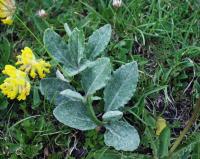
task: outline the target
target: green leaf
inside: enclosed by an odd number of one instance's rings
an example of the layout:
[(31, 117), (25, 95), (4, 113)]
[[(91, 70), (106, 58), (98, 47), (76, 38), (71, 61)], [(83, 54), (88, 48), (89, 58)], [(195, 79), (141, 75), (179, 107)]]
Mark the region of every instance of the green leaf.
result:
[(67, 100), (67, 98), (63, 96), (60, 95), (60, 92), (66, 89), (70, 89), (74, 90), (74, 88), (68, 83), (64, 81), (57, 78), (45, 78), (40, 81), (40, 90), (42, 94), (43, 95), (51, 102), (55, 102), (53, 103), (58, 104), (63, 101)]
[(109, 111), (105, 113), (104, 114), (102, 117), (104, 121), (116, 121), (122, 118), (123, 114), (121, 111)]
[(97, 60), (93, 64), (84, 71), (83, 71), (81, 75), (81, 79), (82, 85), (86, 93), (86, 96), (94, 94), (96, 91), (104, 87), (109, 79), (111, 74), (111, 66), (109, 58), (101, 58)]
[(107, 130), (104, 135), (104, 141), (107, 146), (111, 146), (115, 148), (117, 150), (130, 151), (134, 151), (139, 146), (140, 140), (137, 130), (132, 126), (128, 123), (123, 121), (117, 121), (106, 125), (105, 126)]
[(80, 73), (86, 69), (91, 63), (90, 61), (84, 61), (83, 63), (81, 62), (82, 63), (78, 66), (74, 67), (68, 67), (64, 65), (64, 68), (63, 69), (67, 72), (70, 77), (74, 76), (75, 75)]
[(60, 36), (61, 35), (59, 35), (51, 29), (46, 29), (48, 30), (45, 30), (43, 39), (44, 43), (45, 46), (48, 51), (54, 59), (58, 61), (58, 62), (66, 65), (70, 65), (71, 66), (70, 58), (67, 44), (66, 43)]
[(143, 146), (150, 147), (148, 148), (152, 149), (152, 155), (156, 158), (158, 158), (158, 152), (159, 146), (159, 142), (155, 133), (155, 129), (153, 129), (148, 126), (146, 126), (144, 131), (142, 140)]
[(167, 157), (168, 155), (168, 151), (170, 144), (170, 131), (169, 127), (166, 127), (162, 132), (159, 137), (159, 154), (160, 158)]
[(195, 145), (193, 150), (191, 156), (192, 159), (199, 159), (200, 157), (200, 143), (199, 143)]
[(79, 29), (74, 29), (69, 39), (69, 43), (67, 46), (67, 43), (55, 32), (51, 29), (47, 29), (44, 34), (44, 44), (49, 53), (53, 56), (52, 57), (60, 63), (64, 65), (64, 70), (70, 75), (68, 76), (73, 76), (77, 74), (87, 68), (90, 63), (89, 61), (83, 60), (82, 61), (83, 56), (84, 46), (84, 37), (83, 32), (78, 30)]
[(7, 65), (10, 55), (11, 51), (10, 47), (11, 47), (9, 42), (6, 38), (2, 38), (2, 40), (0, 42), (0, 66), (3, 67), (6, 63)]
[(65, 78), (65, 76), (57, 69), (56, 73), (56, 77), (61, 80), (66, 82), (70, 82), (70, 80)]
[(73, 128), (81, 130), (90, 130), (95, 128), (96, 126), (96, 124), (88, 117), (86, 107), (82, 102), (76, 101), (70, 101), (65, 103), (64, 103), (58, 106), (54, 109), (53, 113), (57, 120), (66, 125)]
[(93, 151), (92, 151), (87, 155), (86, 159), (150, 159), (150, 156), (137, 153), (125, 153), (117, 151), (111, 150), (110, 151), (107, 147), (102, 149), (98, 150), (100, 149)]
[(138, 69), (137, 64), (136, 62), (132, 62), (130, 63), (129, 63), (120, 67), (120, 68), (115, 71), (111, 79), (106, 86), (105, 90), (104, 91), (105, 111), (116, 110), (122, 107), (130, 100), (134, 93), (136, 89), (138, 78)]
[(109, 24), (105, 25), (94, 32), (89, 38), (89, 39), (86, 50), (86, 54), (87, 58), (91, 60), (92, 58), (92, 60), (96, 58), (100, 53), (104, 51), (104, 50), (107, 46), (110, 40), (112, 31), (111, 26), (112, 25)]
[(70, 60), (74, 66), (75, 66), (79, 67), (81, 60), (83, 57), (83, 53), (85, 48), (84, 45), (84, 36), (83, 31), (81, 31), (76, 28), (72, 31), (72, 32), (70, 36), (68, 41), (69, 53), (71, 58)]
[(64, 65), (64, 70), (68, 72), (69, 76), (73, 76), (81, 72), (87, 68), (89, 66), (90, 62), (83, 59), (84, 55), (83, 54), (85, 48), (84, 43), (84, 36), (83, 31), (81, 31), (76, 28), (72, 31), (72, 32), (69, 38), (68, 44), (68, 48), (70, 56), (70, 62), (72, 63), (73, 67), (69, 67), (68, 65)]
[(72, 100), (73, 101), (84, 101), (84, 97), (79, 93), (75, 91), (69, 90), (71, 89), (67, 89), (63, 91), (60, 93), (60, 94)]
[(72, 32), (67, 22), (66, 24), (65, 22), (64, 27), (64, 28), (68, 36), (71, 36)]
[(39, 90), (37, 86), (35, 85), (34, 84), (33, 91), (33, 102), (32, 107), (33, 109), (37, 108), (40, 104), (41, 102), (39, 94)]
[(189, 154), (194, 150), (196, 145), (199, 144), (200, 144), (200, 133), (198, 132), (194, 133), (189, 137), (190, 138), (186, 140), (185, 143), (178, 147), (177, 150), (173, 153), (171, 157), (174, 159), (183, 159), (186, 154)]
[(101, 97), (97, 96), (93, 96), (91, 97), (92, 101), (98, 101), (102, 99)]
[(2, 110), (6, 109), (9, 104), (9, 103), (4, 95), (0, 92), (0, 110)]

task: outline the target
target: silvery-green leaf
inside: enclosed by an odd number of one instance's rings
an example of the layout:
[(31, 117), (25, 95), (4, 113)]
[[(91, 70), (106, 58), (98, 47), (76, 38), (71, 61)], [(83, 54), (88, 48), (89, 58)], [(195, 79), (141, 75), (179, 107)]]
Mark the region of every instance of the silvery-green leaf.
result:
[(102, 99), (102, 98), (97, 96), (93, 96), (91, 97), (92, 101), (97, 101)]
[(86, 95), (91, 95), (95, 93), (98, 90), (104, 87), (109, 79), (111, 74), (111, 66), (109, 58), (99, 58), (91, 65), (85, 70), (81, 73), (81, 79), (82, 85), (86, 93)]
[(129, 151), (133, 151), (138, 148), (140, 141), (140, 139), (137, 130), (132, 126), (128, 123), (123, 121), (117, 121), (109, 124), (105, 125), (106, 129), (107, 129), (104, 135), (104, 141), (107, 146), (111, 146), (115, 148), (117, 150)]
[(83, 31), (81, 31), (76, 28), (72, 31), (72, 32), (69, 38), (68, 43), (69, 53), (71, 58), (71, 62), (72, 62), (74, 66), (79, 67), (81, 60), (83, 57), (83, 53), (85, 48), (84, 43), (84, 36)]
[(132, 62), (122, 66), (113, 73), (113, 75), (107, 84), (105, 89), (104, 91), (105, 111), (116, 110), (122, 107), (130, 100), (134, 93), (136, 89), (138, 78), (138, 67), (136, 62)]
[(122, 118), (123, 114), (121, 111), (109, 111), (105, 113), (104, 114), (102, 117), (104, 121), (116, 121)]
[(61, 97), (63, 96), (59, 95), (60, 92), (66, 89), (70, 89), (74, 90), (74, 88), (68, 83), (57, 78), (43, 78), (45, 79), (41, 79), (40, 84), (40, 90), (42, 94), (43, 95), (50, 101), (55, 103), (56, 104), (60, 103), (68, 99), (65, 98), (67, 97)]
[(92, 60), (96, 58), (100, 53), (104, 51), (104, 50), (108, 44), (110, 40), (111, 36), (112, 28), (111, 30), (111, 26), (112, 25), (109, 24), (105, 25), (94, 32), (89, 38), (89, 40), (87, 46), (86, 53), (87, 58), (91, 60), (92, 58)]
[(65, 67), (65, 65), (63, 69), (67, 72), (70, 77), (80, 73), (86, 69), (91, 63), (90, 61), (80, 61), (82, 62), (78, 65), (80, 66), (75, 67), (71, 68), (73, 67)]
[(58, 106), (54, 109), (53, 113), (57, 120), (66, 125), (73, 128), (81, 130), (90, 130), (95, 128), (96, 126), (96, 124), (91, 120), (87, 114), (86, 107), (82, 102), (78, 101), (70, 101), (66, 103), (64, 103)]
[(72, 32), (68, 24), (69, 23), (64, 23), (64, 28), (66, 32), (68, 35), (69, 36), (71, 36)]
[(70, 65), (70, 67), (73, 67), (73, 65), (72, 65), (70, 60), (71, 60), (70, 56), (68, 55), (70, 55), (68, 50), (68, 46), (64, 40), (59, 36), (61, 35), (59, 35), (51, 29), (46, 29), (48, 30), (45, 30), (43, 39), (44, 43), (45, 46), (48, 51), (54, 59), (58, 61), (58, 62), (66, 65)]
[(72, 100), (73, 101), (84, 101), (84, 97), (79, 93), (75, 91), (69, 90), (71, 89), (67, 89), (59, 93), (62, 95)]
[(69, 82), (69, 80), (67, 80), (61, 72), (57, 69), (56, 74), (56, 76), (57, 78), (66, 82)]
[(69, 73), (69, 76), (73, 76), (82, 71), (88, 66), (88, 61), (81, 59), (83, 58), (84, 46), (84, 37), (83, 32), (78, 30), (79, 29), (74, 29), (69, 38), (69, 44), (68, 44), (55, 32), (51, 29), (47, 29), (44, 34), (44, 44), (46, 48), (53, 58), (63, 65), (65, 71)]

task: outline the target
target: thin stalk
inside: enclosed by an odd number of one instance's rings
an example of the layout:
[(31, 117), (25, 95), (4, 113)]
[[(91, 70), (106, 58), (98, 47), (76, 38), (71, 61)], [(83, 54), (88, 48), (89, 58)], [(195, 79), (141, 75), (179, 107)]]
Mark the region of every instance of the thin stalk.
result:
[(44, 46), (43, 44), (35, 35), (26, 25), (16, 14), (15, 16), (17, 19), (27, 30), (36, 40), (43, 48)]
[(87, 102), (86, 106), (88, 114), (93, 121), (98, 125), (101, 126), (99, 125), (103, 125), (103, 122), (99, 120), (96, 116), (95, 112), (92, 105), (92, 101), (91, 97), (89, 97), (87, 98)]
[(170, 155), (169, 156), (173, 155), (172, 154), (179, 145), (183, 139), (186, 134), (192, 126), (194, 123), (198, 118), (200, 114), (200, 98), (199, 98), (194, 109), (192, 116), (188, 121), (186, 126), (182, 132), (181, 132), (179, 136), (175, 141), (169, 152)]

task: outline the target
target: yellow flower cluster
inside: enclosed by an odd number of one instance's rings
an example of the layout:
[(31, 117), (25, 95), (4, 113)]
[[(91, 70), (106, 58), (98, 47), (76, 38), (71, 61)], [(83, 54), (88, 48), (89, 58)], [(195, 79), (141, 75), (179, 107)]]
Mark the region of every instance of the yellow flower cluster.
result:
[(5, 79), (3, 84), (1, 86), (0, 84), (0, 89), (1, 89), (3, 94), (5, 94), (8, 98), (13, 99), (17, 98), (20, 102), (20, 100), (25, 100), (26, 98), (26, 96), (28, 96), (30, 92), (30, 83), (27, 77), (26, 73), (23, 72), (17, 69), (13, 66), (9, 65), (6, 65), (5, 68), (2, 73), (8, 75), (9, 77)]
[(19, 69), (16, 69), (14, 66), (10, 65), (6, 65), (4, 71), (3, 69), (2, 73), (9, 76), (4, 80), (4, 83), (0, 85), (0, 89), (4, 95), (6, 95), (8, 98), (13, 99), (17, 98), (20, 102), (20, 100), (25, 100), (28, 95), (29, 95), (31, 87), (30, 82), (28, 76), (29, 72), (32, 78), (35, 78), (37, 74), (38, 74), (40, 78), (43, 78), (47, 75), (45, 74), (50, 72), (50, 64), (41, 59), (36, 59), (35, 56), (30, 48), (26, 47), (22, 50), (22, 54), (17, 57), (18, 59), (17, 64), (21, 65)]
[(50, 70), (50, 64), (41, 59), (36, 59), (36, 58), (32, 51), (29, 47), (25, 47), (22, 51), (22, 54), (18, 56), (17, 55), (18, 60), (16, 64), (19, 65), (21, 65), (20, 70), (25, 71), (27, 74), (30, 73), (30, 76), (33, 78), (35, 78), (37, 74), (38, 74), (40, 78), (44, 78), (45, 77), (45, 73), (49, 73), (50, 72), (49, 68)]
[(11, 25), (13, 23), (13, 19), (12, 19), (16, 9), (15, 2), (14, 0), (0, 0), (0, 16), (1, 20), (4, 24)]

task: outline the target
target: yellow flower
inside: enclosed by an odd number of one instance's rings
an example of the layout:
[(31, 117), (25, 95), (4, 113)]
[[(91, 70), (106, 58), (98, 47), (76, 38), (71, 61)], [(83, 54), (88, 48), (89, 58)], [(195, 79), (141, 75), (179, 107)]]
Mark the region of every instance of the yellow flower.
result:
[(5, 24), (10, 25), (12, 25), (13, 21), (14, 20), (10, 17), (8, 17), (5, 19), (0, 20)]
[(11, 25), (13, 23), (13, 19), (12, 18), (14, 14), (16, 9), (15, 2), (14, 0), (0, 0), (0, 15), (1, 21), (5, 24)]
[(10, 65), (6, 65), (4, 70), (2, 72), (3, 74), (8, 75), (8, 76), (13, 78), (24, 77), (25, 78), (26, 77), (26, 73), (23, 72), (15, 68), (14, 66)]
[(20, 102), (20, 100), (25, 100), (27, 95), (29, 95), (31, 86), (30, 85), (29, 81), (25, 72), (23, 72), (17, 69), (13, 66), (9, 65), (6, 65), (4, 70), (2, 72), (7, 75), (10, 76), (5, 79), (3, 84), (0, 85), (0, 89), (4, 95), (6, 95), (8, 98), (13, 99), (17, 98)]
[(21, 51), (22, 53), (22, 54), (18, 56), (17, 55), (18, 60), (16, 64), (19, 65), (21, 65), (20, 70), (24, 71), (28, 74), (29, 73), (32, 78), (35, 78), (37, 74), (38, 74), (40, 78), (43, 78), (47, 75), (45, 74), (50, 72), (50, 67), (51, 67), (49, 63), (44, 61), (45, 60), (40, 59), (36, 59), (35, 55), (34, 55), (32, 50), (28, 47), (26, 47)]
[(164, 118), (160, 117), (157, 119), (156, 126), (156, 135), (158, 135), (158, 137), (165, 128), (167, 126), (166, 121)]

